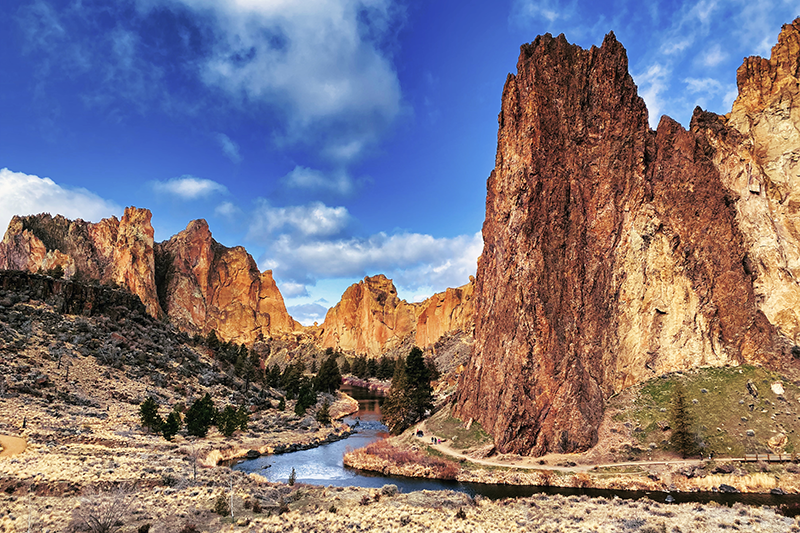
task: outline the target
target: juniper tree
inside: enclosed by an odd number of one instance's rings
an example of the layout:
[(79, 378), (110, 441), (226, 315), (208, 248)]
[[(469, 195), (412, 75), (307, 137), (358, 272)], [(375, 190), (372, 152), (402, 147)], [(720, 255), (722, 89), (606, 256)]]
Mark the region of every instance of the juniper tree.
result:
[(671, 442), (675, 449), (685, 458), (693, 454), (695, 450), (694, 437), (693, 433), (691, 432), (692, 418), (689, 412), (685, 392), (683, 385), (680, 381), (676, 381), (673, 390), (670, 408), (670, 421), (672, 429), (672, 433)]
[(215, 411), (213, 401), (207, 392), (204, 397), (195, 401), (187, 411), (186, 416), (187, 433), (192, 436), (205, 437), (214, 420)]
[(142, 426), (156, 433), (160, 431), (164, 422), (162, 418), (158, 413), (159, 406), (151, 395), (140, 404), (139, 412), (140, 414), (140, 419)]
[(181, 416), (177, 410), (172, 410), (164, 423), (161, 427), (162, 436), (168, 441), (171, 441), (174, 436), (178, 433), (182, 425)]

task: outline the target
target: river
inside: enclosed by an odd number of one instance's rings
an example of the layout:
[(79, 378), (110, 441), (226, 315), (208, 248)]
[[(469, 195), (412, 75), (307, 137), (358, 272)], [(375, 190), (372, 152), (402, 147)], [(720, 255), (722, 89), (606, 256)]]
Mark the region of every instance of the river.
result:
[[(453, 490), (494, 499), (513, 497), (525, 497), (540, 493), (612, 498), (637, 499), (645, 497), (662, 502), (667, 499), (668, 493), (653, 491), (635, 491), (482, 484), (392, 476), (356, 470), (343, 465), (343, 456), (347, 451), (365, 446), (371, 442), (387, 436), (386, 428), (380, 422), (383, 397), (372, 391), (359, 387), (343, 386), (341, 390), (359, 401), (359, 411), (343, 420), (351, 425), (357, 425), (358, 432), (346, 439), (306, 450), (245, 460), (232, 467), (237, 470), (257, 473), (274, 482), (286, 482), (294, 467), (297, 481), (314, 485), (351, 486), (378, 488), (388, 484), (395, 484), (403, 493), (418, 490)], [(711, 501), (727, 505), (739, 502), (751, 505), (766, 505), (779, 506), (785, 509), (786, 514), (795, 515), (800, 507), (800, 495), (699, 493), (670, 493), (670, 497), (675, 503), (686, 502), (707, 503)]]

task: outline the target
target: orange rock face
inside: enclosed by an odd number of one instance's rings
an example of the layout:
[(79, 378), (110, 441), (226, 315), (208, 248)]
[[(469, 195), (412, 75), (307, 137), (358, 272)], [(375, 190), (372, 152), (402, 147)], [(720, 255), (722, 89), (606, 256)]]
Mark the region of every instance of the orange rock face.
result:
[(266, 338), (290, 332), (301, 327), (290, 317), (270, 271), (261, 273), (252, 257), (241, 247), (227, 248), (214, 241), (205, 220), (192, 221), (184, 231), (163, 243), (155, 244), (150, 210), (128, 207), (121, 221), (113, 217), (94, 224), (82, 220), (70, 221), (60, 216), (41, 215), (26, 217), (14, 217), (0, 247), (0, 269), (35, 272), (61, 267), (67, 279), (83, 279), (117, 284), (139, 297), (150, 315), (156, 317), (167, 316), (181, 329), (190, 333), (206, 334), (213, 329), (223, 340), (249, 344), (261, 337)]
[[(786, 355), (797, 339), (797, 252), (800, 241), (792, 230), (796, 217), (786, 201), (794, 195), (800, 142), (784, 140), (798, 138), (800, 100), (798, 79), (800, 22), (785, 27), (771, 60), (748, 59), (739, 71), (740, 95), (730, 116), (722, 117), (696, 110), (689, 132), (665, 116), (655, 132), (649, 129), (647, 111), (629, 74), (625, 50), (610, 33), (600, 47), (583, 50), (560, 37), (543, 36), (522, 47), (516, 75), (509, 75), (503, 93), (495, 168), (488, 181), (483, 253), (479, 262), (475, 292), (475, 344), (470, 361), (460, 380), (456, 412), (464, 420), (473, 418), (494, 435), (499, 451), (532, 454), (581, 451), (595, 445), (605, 398), (625, 387), (663, 373), (705, 365), (752, 363), (776, 366), (789, 364)], [(778, 289), (779, 298), (766, 294)]]
[(33, 272), (61, 267), (67, 279), (77, 278), (116, 283), (139, 297), (149, 313), (155, 317), (161, 316), (153, 275), (154, 245), (150, 210), (127, 207), (121, 222), (115, 216), (95, 224), (81, 220), (71, 221), (61, 216), (42, 215), (13, 218), (0, 246), (0, 269), (22, 270)]
[(444, 334), (456, 330), (471, 331), (474, 319), (472, 302), (473, 286), (472, 280), (468, 285), (436, 294), (423, 302), (410, 304), (398, 298), (393, 282), (382, 275), (366, 277), (362, 281), (349, 287), (338, 304), (329, 310), (318, 334), (323, 348), (332, 348), (375, 357), (402, 344), (410, 334), (414, 336), (415, 344), (423, 348), (429, 347)]
[(185, 230), (157, 246), (158, 274), (163, 290), (160, 300), (168, 315), (185, 331), (206, 334), (214, 329), (220, 338), (249, 344), (260, 338), (267, 338), (298, 329), (299, 325), (288, 314), (282, 297), (269, 271), (261, 273), (252, 257), (241, 247), (227, 248), (214, 241), (205, 220), (197, 220), (190, 223)]

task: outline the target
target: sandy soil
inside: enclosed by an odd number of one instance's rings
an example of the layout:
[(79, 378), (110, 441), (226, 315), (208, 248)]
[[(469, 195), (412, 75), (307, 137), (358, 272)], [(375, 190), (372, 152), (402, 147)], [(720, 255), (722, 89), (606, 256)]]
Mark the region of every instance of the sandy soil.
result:
[(9, 457), (24, 452), (27, 446), (27, 442), (24, 438), (2, 435), (0, 435), (0, 457)]

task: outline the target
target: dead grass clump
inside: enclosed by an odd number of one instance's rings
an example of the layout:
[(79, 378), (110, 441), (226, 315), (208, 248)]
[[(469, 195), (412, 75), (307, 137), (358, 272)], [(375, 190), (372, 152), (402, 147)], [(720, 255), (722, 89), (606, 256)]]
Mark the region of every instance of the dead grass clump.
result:
[(433, 470), (440, 479), (456, 479), (460, 468), (455, 462), (429, 456), (417, 451), (400, 449), (383, 440), (370, 443), (363, 451), (368, 454), (375, 456), (388, 462), (398, 465), (419, 465)]
[(579, 473), (574, 475), (572, 481), (573, 486), (579, 488), (589, 488), (592, 484), (592, 479), (588, 474), (584, 473)]
[(126, 487), (122, 487), (112, 492), (102, 493), (91, 491), (81, 499), (79, 506), (73, 510), (70, 530), (94, 533), (112, 533), (119, 530), (124, 524), (122, 520), (128, 512), (133, 500), (130, 489)]

